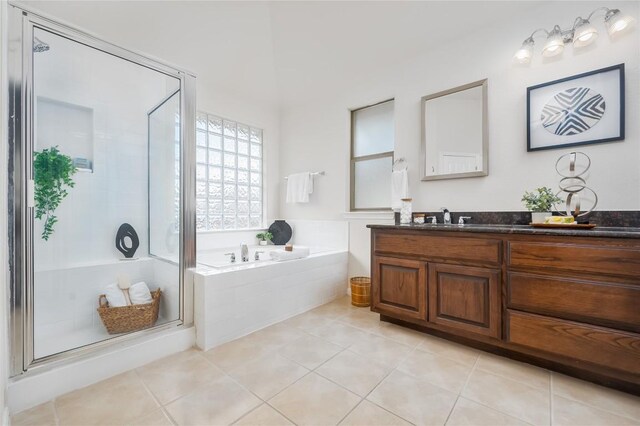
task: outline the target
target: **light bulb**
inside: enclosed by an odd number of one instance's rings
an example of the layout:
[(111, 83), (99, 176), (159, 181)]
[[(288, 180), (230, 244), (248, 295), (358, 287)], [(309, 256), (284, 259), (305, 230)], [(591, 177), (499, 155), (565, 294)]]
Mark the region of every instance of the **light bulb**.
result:
[(564, 47), (564, 43), (562, 34), (561, 30), (559, 26), (555, 26), (553, 30), (549, 34), (546, 41), (542, 51), (543, 56), (548, 57), (555, 56), (563, 52)]
[(530, 39), (525, 40), (522, 45), (520, 49), (518, 49), (514, 56), (514, 60), (519, 63), (524, 64), (530, 64), (533, 53), (533, 48), (534, 42), (532, 38), (528, 38)]
[(622, 14), (619, 9), (611, 9), (606, 13), (605, 18), (605, 22), (608, 32), (610, 36), (614, 36), (614, 35), (630, 28), (635, 24), (636, 20), (631, 16)]
[(588, 45), (592, 43), (597, 39), (598, 35), (597, 29), (586, 19), (579, 18), (579, 22), (576, 26), (574, 32), (573, 41), (574, 47), (583, 47)]

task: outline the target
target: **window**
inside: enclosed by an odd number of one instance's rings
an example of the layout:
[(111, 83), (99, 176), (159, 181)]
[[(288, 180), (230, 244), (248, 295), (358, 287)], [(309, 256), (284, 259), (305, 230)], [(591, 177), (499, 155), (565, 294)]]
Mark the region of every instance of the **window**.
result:
[(257, 128), (204, 113), (198, 113), (196, 135), (196, 230), (231, 230), (263, 227), (263, 161), (262, 130)]
[(389, 100), (375, 105), (353, 110), (351, 114), (351, 210), (371, 210), (390, 209), (391, 205), (391, 175), (394, 152), (394, 100)]

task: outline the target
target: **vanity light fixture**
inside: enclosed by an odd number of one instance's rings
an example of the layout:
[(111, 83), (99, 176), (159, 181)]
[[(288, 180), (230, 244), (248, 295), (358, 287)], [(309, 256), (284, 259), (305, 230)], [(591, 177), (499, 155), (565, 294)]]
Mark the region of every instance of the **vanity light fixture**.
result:
[(575, 19), (571, 29), (563, 30), (559, 25), (555, 25), (550, 32), (543, 28), (535, 30), (523, 43), (514, 56), (514, 61), (523, 64), (530, 64), (533, 55), (534, 37), (540, 33), (545, 34), (546, 40), (542, 49), (542, 55), (546, 57), (550, 57), (558, 55), (562, 53), (566, 44), (573, 43), (574, 48), (579, 48), (587, 46), (594, 42), (598, 36), (598, 32), (595, 26), (591, 22), (592, 16), (598, 12), (605, 12), (604, 17), (604, 22), (610, 37), (613, 37), (622, 32), (629, 29), (635, 24), (635, 20), (632, 16), (623, 14), (619, 9), (610, 9), (605, 7), (601, 7), (591, 12), (586, 18), (579, 17)]

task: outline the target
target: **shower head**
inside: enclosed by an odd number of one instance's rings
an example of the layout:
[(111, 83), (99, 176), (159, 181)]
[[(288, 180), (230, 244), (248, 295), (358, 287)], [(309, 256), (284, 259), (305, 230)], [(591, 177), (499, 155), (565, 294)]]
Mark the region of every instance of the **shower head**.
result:
[(34, 37), (33, 46), (33, 51), (37, 53), (41, 52), (45, 52), (49, 50), (50, 46), (36, 37)]

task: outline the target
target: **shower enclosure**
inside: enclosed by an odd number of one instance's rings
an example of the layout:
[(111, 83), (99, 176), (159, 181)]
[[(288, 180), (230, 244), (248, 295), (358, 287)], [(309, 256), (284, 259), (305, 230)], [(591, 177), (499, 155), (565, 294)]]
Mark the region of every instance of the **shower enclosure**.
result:
[[(195, 265), (194, 182), (195, 77), (186, 72), (110, 44), (11, 5), (10, 10), (9, 86), (10, 92), (9, 166), (12, 368), (15, 375), (47, 362), (85, 353), (110, 344), (183, 324), (185, 318), (183, 294), (186, 269)], [(162, 293), (158, 319), (153, 327), (118, 335), (108, 334), (97, 311), (99, 297), (111, 283), (142, 281)], [(133, 230), (118, 241), (117, 232), (122, 225)]]

